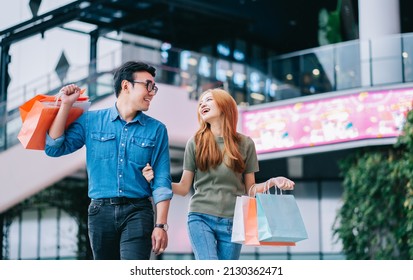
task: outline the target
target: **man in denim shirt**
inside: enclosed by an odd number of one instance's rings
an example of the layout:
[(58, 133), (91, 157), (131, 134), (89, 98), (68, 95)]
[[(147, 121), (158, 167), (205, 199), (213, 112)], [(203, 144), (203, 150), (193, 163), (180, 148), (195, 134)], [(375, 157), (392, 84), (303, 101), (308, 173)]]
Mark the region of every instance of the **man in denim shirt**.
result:
[[(161, 254), (168, 245), (167, 227), (167, 217), (172, 196), (169, 153), (167, 129), (164, 124), (144, 114), (149, 108), (150, 104), (158, 89), (155, 84), (155, 68), (144, 63), (128, 61), (117, 69), (114, 75), (114, 87), (117, 99), (114, 107), (85, 113), (65, 130), (65, 125), (70, 109), (80, 94), (80, 88), (73, 84), (65, 86), (61, 89), (61, 107), (47, 135), (45, 151), (48, 156), (57, 157), (71, 153), (86, 145), (87, 167), (89, 183), (88, 195), (91, 199), (88, 211), (88, 230), (94, 259), (150, 259), (151, 250), (156, 254)], [(146, 164), (150, 164), (157, 174), (149, 184), (142, 175), (142, 170)], [(156, 206), (156, 219), (154, 227), (154, 214), (151, 199)]]

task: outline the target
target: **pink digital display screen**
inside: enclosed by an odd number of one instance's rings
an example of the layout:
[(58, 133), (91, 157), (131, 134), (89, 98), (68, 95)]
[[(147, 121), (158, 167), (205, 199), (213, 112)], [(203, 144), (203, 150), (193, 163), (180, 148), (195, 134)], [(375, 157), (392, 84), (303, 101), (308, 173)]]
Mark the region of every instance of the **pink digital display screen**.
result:
[(361, 92), (354, 94), (318, 100), (298, 103), (242, 112), (242, 125), (243, 133), (250, 136), (255, 141), (257, 153), (264, 153), (281, 151), (354, 141), (365, 139), (371, 139), (397, 137), (401, 132), (408, 111), (412, 108), (413, 88), (404, 89)]

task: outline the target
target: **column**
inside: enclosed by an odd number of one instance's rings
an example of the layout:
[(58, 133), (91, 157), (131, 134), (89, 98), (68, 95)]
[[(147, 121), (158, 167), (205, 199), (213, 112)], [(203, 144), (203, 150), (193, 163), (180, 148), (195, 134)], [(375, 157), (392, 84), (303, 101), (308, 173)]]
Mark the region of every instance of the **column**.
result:
[(400, 21), (399, 0), (359, 0), (359, 30), (362, 86), (367, 86), (402, 82), (402, 56), (401, 58), (402, 49), (400, 35)]

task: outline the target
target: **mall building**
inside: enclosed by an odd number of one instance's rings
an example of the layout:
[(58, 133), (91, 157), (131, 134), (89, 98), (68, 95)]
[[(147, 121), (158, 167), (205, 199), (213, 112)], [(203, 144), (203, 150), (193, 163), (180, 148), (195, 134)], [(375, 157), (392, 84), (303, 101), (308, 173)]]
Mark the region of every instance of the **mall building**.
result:
[[(127, 60), (142, 60), (156, 66), (159, 92), (147, 113), (165, 123), (169, 132), (172, 177), (174, 181), (180, 180), (185, 144), (197, 129), (197, 98), (207, 88), (222, 87), (231, 93), (239, 105), (239, 131), (250, 136), (255, 142), (261, 170), (256, 174), (257, 183), (276, 176), (287, 176), (296, 182), (294, 194), (308, 233), (308, 238), (291, 247), (243, 247), (241, 259), (345, 259), (340, 241), (333, 231), (343, 191), (339, 162), (360, 147), (391, 145), (395, 143), (413, 99), (413, 35), (406, 25), (406, 0), (376, 0), (340, 1), (322, 12), (320, 8), (307, 17), (314, 19), (323, 14), (330, 19), (337, 15), (342, 24), (341, 33), (347, 32), (339, 42), (332, 43), (325, 35), (318, 45), (296, 49), (284, 49), (280, 53), (243, 34), (241, 30), (247, 30), (245, 10), (241, 17), (236, 11), (261, 3), (275, 7), (279, 1), (240, 1), (232, 7), (206, 1), (102, 1), (59, 1), (45, 10), (39, 9), (38, 1), (30, 1), (31, 12), (23, 15), (21, 20), (0, 31), (0, 165), (0, 225), (2, 229), (0, 259), (91, 259), (87, 233), (87, 176), (85, 166), (85, 149), (61, 158), (48, 158), (43, 151), (24, 149), (17, 138), (21, 125), (19, 106), (37, 94), (55, 94), (63, 84), (74, 83), (85, 88), (92, 103), (90, 110), (112, 106), (115, 100), (112, 87), (112, 71)], [(190, 196), (174, 195), (169, 214), (169, 246), (165, 253), (155, 258), (166, 259), (194, 259), (186, 230), (187, 209)], [(13, 10), (18, 16), (22, 3)], [(306, 41), (305, 36), (296, 41)]]

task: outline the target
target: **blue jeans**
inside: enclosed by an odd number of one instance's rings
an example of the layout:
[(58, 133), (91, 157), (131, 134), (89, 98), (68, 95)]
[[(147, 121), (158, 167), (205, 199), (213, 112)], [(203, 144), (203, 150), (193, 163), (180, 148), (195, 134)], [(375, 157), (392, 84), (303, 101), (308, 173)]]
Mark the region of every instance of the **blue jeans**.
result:
[(195, 257), (198, 260), (235, 260), (239, 259), (240, 253), (242, 246), (241, 244), (233, 243), (231, 241), (233, 219), (223, 218), (205, 214), (191, 212), (188, 216), (188, 230)]
[(136, 199), (132, 202), (121, 204), (112, 204), (102, 199), (92, 200), (88, 209), (88, 228), (90, 241), (94, 259), (97, 260), (127, 260), (150, 259), (152, 244), (151, 237), (154, 225), (154, 213), (151, 201), (147, 199)]

